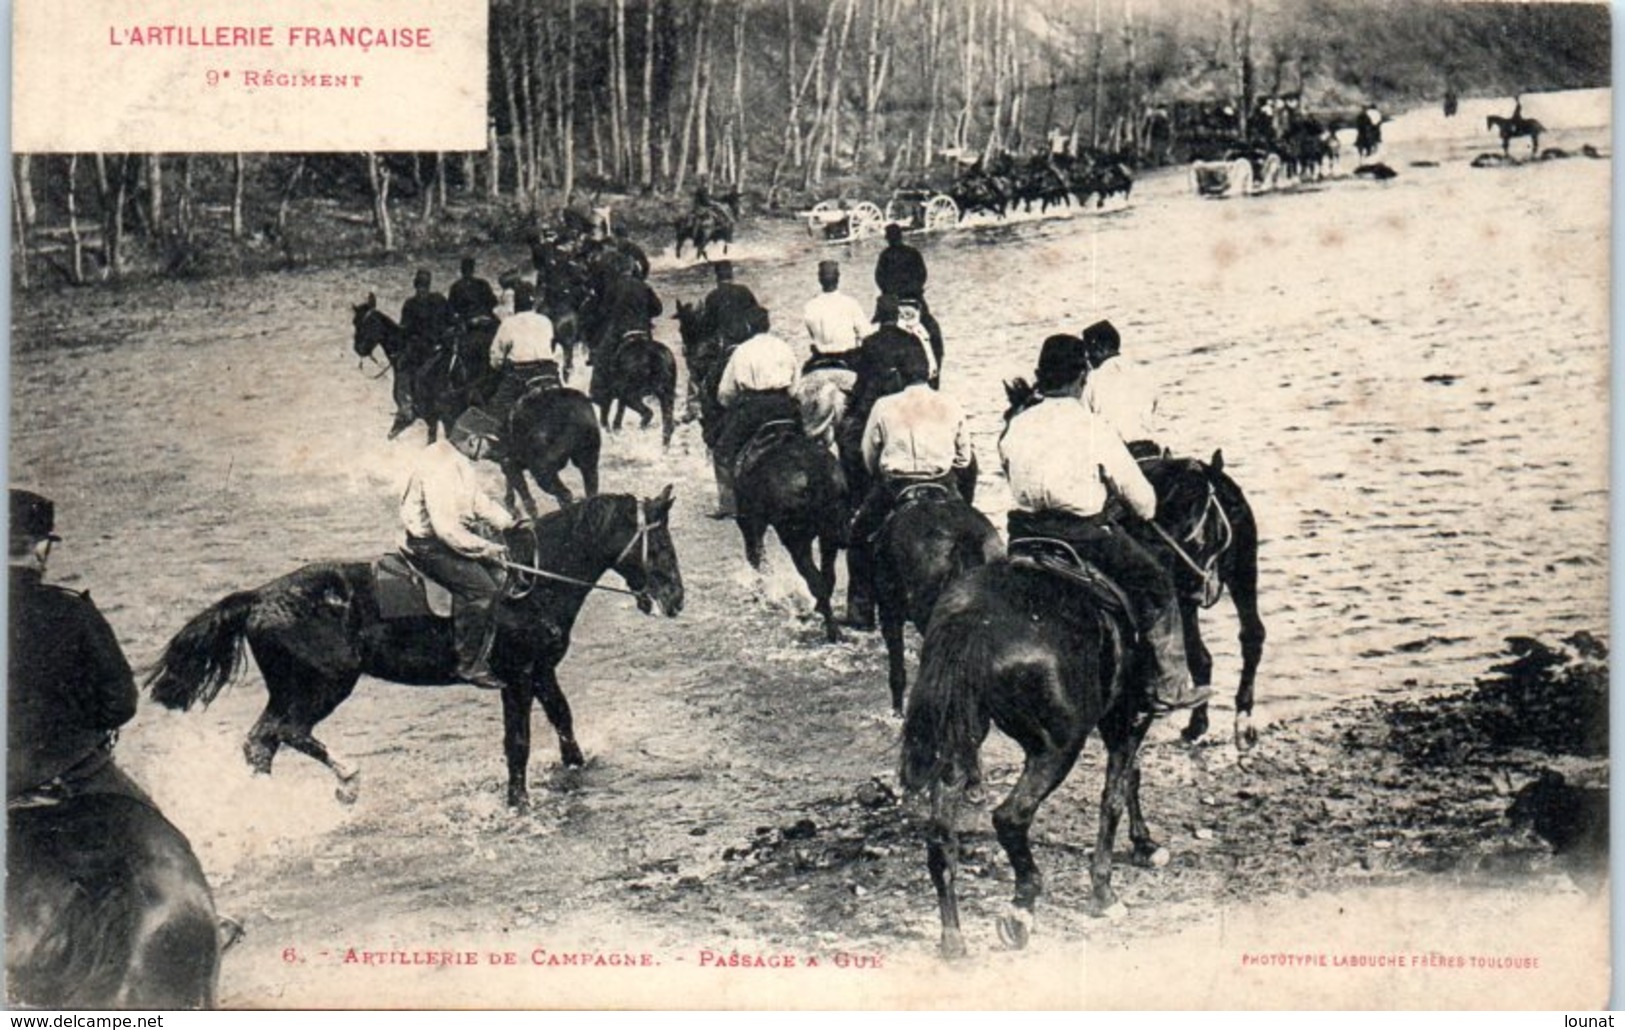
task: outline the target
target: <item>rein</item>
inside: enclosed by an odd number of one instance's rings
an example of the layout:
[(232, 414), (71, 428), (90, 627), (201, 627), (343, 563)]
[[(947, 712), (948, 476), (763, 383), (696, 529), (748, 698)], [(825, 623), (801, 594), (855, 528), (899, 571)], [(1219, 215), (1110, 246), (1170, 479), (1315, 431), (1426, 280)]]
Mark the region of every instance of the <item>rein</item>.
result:
[[(504, 559), (492, 559), (502, 567), (570, 585), (629, 596), (652, 603), (653, 599), (646, 589), (637, 591), (619, 587), (592, 582)], [(644, 503), (640, 500), (636, 506), (637, 530), (610, 566), (620, 565), (635, 546), (641, 545), (640, 564), (647, 575), (649, 555), (649, 534), (665, 523), (648, 523)], [(531, 529), (534, 541), (534, 525)]]
[[(1150, 521), (1150, 526), (1188, 568), (1200, 578), (1202, 583), (1201, 607), (1208, 608), (1217, 603), (1222, 593), (1223, 583), (1216, 571), (1218, 561), (1229, 549), (1233, 541), (1233, 528), (1217, 498), (1213, 485), (1210, 481), (1207, 485), (1207, 497), (1201, 515), (1182, 540), (1175, 540), (1158, 522)], [(1209, 513), (1216, 513), (1221, 527), (1219, 544), (1204, 564), (1199, 565), (1185, 548), (1184, 544), (1199, 543), (1208, 519)]]

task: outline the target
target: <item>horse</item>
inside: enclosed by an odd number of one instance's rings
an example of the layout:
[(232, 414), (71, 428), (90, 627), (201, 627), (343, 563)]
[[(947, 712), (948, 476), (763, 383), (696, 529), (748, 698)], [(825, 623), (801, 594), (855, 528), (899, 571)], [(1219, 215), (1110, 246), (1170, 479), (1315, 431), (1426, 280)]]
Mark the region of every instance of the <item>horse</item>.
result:
[(888, 678), (894, 714), (902, 715), (906, 681), (903, 628), (907, 621), (924, 635), (939, 596), (948, 583), (964, 572), (1004, 556), (1003, 542), (991, 521), (953, 490), (937, 484), (922, 484), (904, 489), (895, 507), (873, 539), (875, 594), (878, 621), (888, 654)]
[[(451, 620), (426, 615), (385, 620), (380, 611), (380, 591), (373, 561), (311, 563), (258, 588), (230, 594), (189, 621), (168, 644), (145, 684), (154, 700), (168, 708), (188, 710), (199, 702), (208, 705), (241, 669), (243, 643), (254, 653), (270, 698), (244, 745), (245, 759), (256, 773), (269, 775), (276, 752), (284, 744), (326, 766), (337, 777), (340, 802), (354, 802), (360, 770), (337, 758), (313, 735), (313, 728), (351, 695), (361, 674), (396, 683), (441, 687), (456, 682)], [(556, 670), (566, 655), (574, 623), (591, 589), (617, 590), (596, 582), (609, 569), (618, 573), (646, 615), (657, 607), (670, 618), (683, 608), (683, 583), (669, 528), (672, 487), (657, 496), (600, 495), (509, 530), (504, 537), (516, 573), (498, 610), (498, 630), (489, 660), (503, 682), (504, 746), (508, 770), (507, 804), (520, 812), (527, 808), (531, 701), (539, 701), (558, 737), (563, 766), (576, 769), (585, 763)]]
[[(1139, 465), (1158, 496), (1155, 523), (1130, 522), (1129, 531), (1168, 562), (1178, 592), (1187, 656), (1196, 685), (1211, 685), (1213, 660), (1201, 637), (1199, 611), (1214, 606), (1227, 588), (1238, 619), (1242, 666), (1235, 701), (1234, 741), (1239, 750), (1248, 750), (1258, 742), (1252, 721), (1254, 686), (1267, 632), (1258, 611), (1258, 527), (1253, 511), (1240, 486), (1225, 472), (1222, 450), (1216, 450), (1210, 461), (1167, 457), (1142, 459)], [(1189, 743), (1200, 739), (1209, 727), (1208, 706), (1205, 702), (1193, 709), (1181, 736)]]
[(1486, 130), (1499, 131), (1503, 153), (1508, 155), (1511, 139), (1528, 136), (1531, 140), (1531, 156), (1538, 154), (1540, 137), (1546, 130), (1538, 120), (1518, 116), (1508, 117), (1489, 115), (1486, 119)]
[(1363, 159), (1368, 158), (1380, 148), (1382, 143), (1382, 132), (1380, 120), (1373, 117), (1369, 109), (1362, 109), (1355, 119), (1356, 139), (1356, 147), (1359, 157)]
[(530, 390), (519, 399), (509, 417), (501, 464), (507, 485), (507, 503), (512, 506), (516, 493), (533, 519), (539, 513), (524, 477), (527, 471), (541, 489), (554, 497), (562, 508), (573, 503), (574, 495), (558, 476), (566, 464), (573, 464), (581, 475), (585, 494), (589, 499), (598, 493), (598, 464), (603, 441), (592, 401), (578, 390), (558, 386)]
[(724, 248), (723, 253), (727, 253), (733, 237), (734, 223), (721, 212), (711, 208), (700, 208), (690, 212), (675, 221), (675, 257), (681, 258), (684, 242), (693, 241), (696, 260), (709, 260), (707, 248), (710, 243), (721, 242)]
[(1023, 948), (1030, 936), (1034, 906), (1044, 887), (1029, 841), (1029, 829), (1039, 806), (1069, 774), (1090, 733), (1098, 728), (1109, 755), (1090, 870), (1092, 913), (1113, 914), (1121, 908), (1111, 887), (1112, 851), (1118, 823), (1126, 807), (1135, 863), (1145, 865), (1165, 864), (1166, 852), (1152, 837), (1140, 810), (1137, 753), (1152, 721), (1142, 709), (1141, 687), (1129, 677), (1132, 632), (1126, 614), (1094, 592), (1035, 565), (1002, 559), (973, 569), (953, 580), (942, 592), (925, 633), (918, 679), (909, 696), (904, 720), (900, 780), (906, 791), (930, 790), (932, 812), (927, 835), (927, 867), (937, 895), (941, 925), (940, 951), (946, 959), (964, 956), (956, 890), (958, 862), (957, 804), (968, 783), (980, 780), (979, 750), (993, 724), (1023, 747), (1026, 762), (1014, 790), (993, 812), (993, 827), (1016, 875), (1012, 911), (998, 920), (999, 935), (1009, 947)]
[[(1240, 487), (1224, 470), (1223, 450), (1216, 450), (1209, 463), (1162, 454), (1139, 458), (1139, 466), (1158, 497), (1155, 523), (1129, 519), (1127, 529), (1145, 546), (1167, 563), (1178, 593), (1187, 657), (1196, 685), (1211, 685), (1212, 659), (1200, 635), (1199, 610), (1213, 607), (1228, 588), (1236, 611), (1243, 662), (1235, 703), (1234, 741), (1240, 751), (1256, 746), (1257, 732), (1253, 726), (1254, 686), (1267, 632), (1258, 612), (1258, 527), (1253, 511)], [(1006, 421), (1039, 399), (1035, 389), (1023, 378), (1003, 383), (1009, 404), (1003, 416)], [(1189, 743), (1200, 739), (1211, 726), (1206, 702), (1194, 708), (1181, 736)]]
[(392, 440), (418, 419), (426, 422), (429, 442), (435, 441), (442, 425), (448, 430), (488, 384), (488, 354), (494, 330), (478, 330), (460, 333), (454, 346), (438, 348), (430, 354), (412, 353), (422, 345), (377, 307), (375, 294), (369, 293), (364, 303), (353, 307), (353, 350), (363, 360), (382, 348), (389, 366), (395, 373), (393, 391), (398, 410), (387, 437)]
[(221, 953), (225, 945), (208, 884), (187, 838), (150, 804), (122, 794), (82, 794), (53, 805), (13, 808), (7, 815), (6, 898), (6, 969), (10, 1001), (31, 1007), (86, 1009), (195, 1009), (215, 1006)]
[[(772, 527), (812, 594), (829, 643), (841, 639), (830, 602), (834, 592), (836, 559), (845, 539), (849, 514), (846, 480), (830, 448), (785, 424), (768, 424), (744, 447), (736, 460), (735, 489), (738, 523), (749, 563), (754, 569), (761, 570), (766, 530)], [(819, 544), (819, 562), (815, 565), (811, 555), (814, 539)]]
[(673, 432), (677, 374), (675, 358), (669, 347), (653, 338), (647, 330), (635, 330), (623, 334), (612, 354), (600, 356), (596, 364), (589, 394), (600, 410), (600, 425), (610, 429), (610, 408), (619, 401), (612, 428), (619, 431), (628, 406), (641, 416), (641, 428), (648, 429), (655, 415), (643, 400), (653, 396), (660, 406), (663, 447), (669, 447)]

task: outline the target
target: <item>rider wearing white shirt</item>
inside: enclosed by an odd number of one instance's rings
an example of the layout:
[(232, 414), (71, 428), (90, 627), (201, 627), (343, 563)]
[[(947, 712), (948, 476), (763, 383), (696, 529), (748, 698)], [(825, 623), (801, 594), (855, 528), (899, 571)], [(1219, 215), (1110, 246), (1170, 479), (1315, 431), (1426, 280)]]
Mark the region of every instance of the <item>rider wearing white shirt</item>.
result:
[(491, 346), (490, 365), (503, 377), (489, 403), (489, 407), (500, 420), (525, 392), (530, 382), (552, 373), (554, 366), (552, 360), (554, 337), (553, 322), (544, 314), (535, 310), (515, 312), (501, 321)]
[(871, 324), (867, 313), (857, 300), (839, 291), (839, 264), (832, 260), (824, 260), (818, 264), (818, 280), (823, 291), (804, 306), (804, 319), (811, 341), (813, 357), (848, 354), (856, 349), (870, 330)]
[(1161, 454), (1161, 448), (1156, 442), (1156, 413), (1158, 402), (1154, 383), (1144, 368), (1120, 357), (1120, 335), (1109, 321), (1101, 320), (1085, 329), (1082, 337), (1091, 367), (1083, 387), (1082, 403), (1092, 412), (1106, 419), (1114, 427), (1135, 458), (1155, 457)]

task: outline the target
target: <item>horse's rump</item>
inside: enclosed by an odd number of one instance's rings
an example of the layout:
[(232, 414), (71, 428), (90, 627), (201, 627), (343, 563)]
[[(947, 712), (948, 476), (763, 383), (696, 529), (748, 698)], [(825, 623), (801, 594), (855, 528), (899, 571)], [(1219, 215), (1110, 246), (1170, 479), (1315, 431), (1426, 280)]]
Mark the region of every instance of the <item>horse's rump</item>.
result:
[(8, 994), (12, 1000), (30, 1006), (85, 1008), (131, 1007), (166, 1009), (206, 1007), (214, 1003), (219, 959), (219, 943), (212, 899), (201, 869), (186, 837), (151, 805), (120, 794), (94, 794), (75, 797), (59, 805), (8, 812), (6, 905)]
[(803, 374), (792, 387), (792, 395), (800, 412), (805, 433), (810, 437), (820, 438), (827, 444), (833, 444), (836, 427), (845, 412), (856, 377), (856, 373), (841, 367), (814, 369)]

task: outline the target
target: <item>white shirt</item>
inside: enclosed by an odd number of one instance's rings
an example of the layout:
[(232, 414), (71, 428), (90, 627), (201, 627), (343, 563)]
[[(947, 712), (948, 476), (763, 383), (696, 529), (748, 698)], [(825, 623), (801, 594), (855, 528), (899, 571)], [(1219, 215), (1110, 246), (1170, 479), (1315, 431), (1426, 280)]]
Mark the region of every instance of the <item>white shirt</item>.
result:
[(553, 324), (547, 316), (535, 311), (517, 312), (502, 320), (493, 340), (490, 352), (490, 367), (501, 368), (505, 359), (517, 364), (532, 363), (551, 359), (554, 334)]
[(500, 531), (513, 527), (514, 519), (503, 507), (488, 497), (480, 487), (473, 463), (444, 438), (426, 447), (418, 459), (401, 503), (400, 516), (408, 538), (437, 539), (457, 552), (472, 557), (491, 556), (500, 553), (502, 547), (472, 532), (477, 519)]
[(717, 399), (722, 406), (729, 407), (742, 391), (761, 391), (790, 388), (795, 382), (799, 374), (799, 364), (794, 352), (788, 343), (769, 333), (760, 333), (740, 344), (731, 355), (719, 381)]
[(1108, 482), (1140, 517), (1152, 519), (1156, 508), (1156, 494), (1113, 427), (1069, 396), (1049, 397), (1013, 418), (1000, 441), (1000, 453), (1015, 507), (1028, 511), (1056, 510), (1086, 517), (1100, 514), (1109, 499)]
[(873, 326), (858, 301), (838, 291), (823, 292), (807, 303), (804, 309), (804, 320), (814, 348), (824, 354), (848, 352), (861, 345), (862, 339), (872, 331)]
[(864, 433), (862, 449), (866, 466), (876, 475), (933, 478), (970, 465), (972, 453), (962, 409), (954, 400), (923, 383), (913, 383), (898, 393), (882, 397), (875, 402)]
[(1157, 439), (1156, 420), (1157, 397), (1150, 377), (1141, 367), (1115, 355), (1088, 373), (1081, 400), (1091, 412), (1101, 416), (1117, 429), (1122, 440), (1128, 442)]
[(929, 372), (929, 377), (935, 379), (939, 372), (937, 359), (932, 345), (929, 331), (921, 319), (918, 308), (911, 305), (901, 305), (897, 325), (917, 338), (920, 342), (924, 352)]

